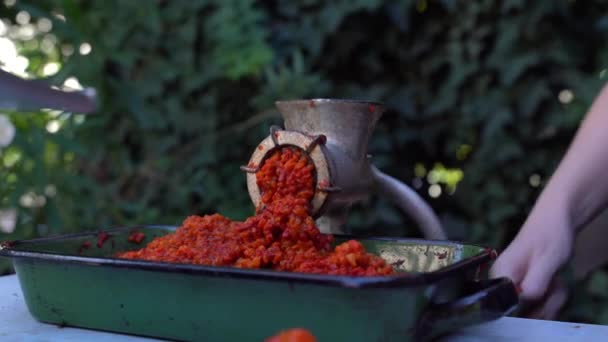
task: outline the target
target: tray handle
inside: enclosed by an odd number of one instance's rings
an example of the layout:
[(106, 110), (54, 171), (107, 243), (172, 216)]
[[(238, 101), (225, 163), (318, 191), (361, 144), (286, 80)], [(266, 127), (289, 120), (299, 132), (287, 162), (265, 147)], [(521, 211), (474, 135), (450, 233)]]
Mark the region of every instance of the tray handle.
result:
[(464, 285), (467, 290), (465, 295), (449, 302), (438, 304), (433, 304), (424, 312), (414, 333), (416, 337), (415, 340), (426, 340), (438, 337), (459, 328), (494, 320), (510, 314), (518, 307), (519, 301), (517, 289), (511, 280), (507, 278), (497, 278), (478, 281), (470, 281)]

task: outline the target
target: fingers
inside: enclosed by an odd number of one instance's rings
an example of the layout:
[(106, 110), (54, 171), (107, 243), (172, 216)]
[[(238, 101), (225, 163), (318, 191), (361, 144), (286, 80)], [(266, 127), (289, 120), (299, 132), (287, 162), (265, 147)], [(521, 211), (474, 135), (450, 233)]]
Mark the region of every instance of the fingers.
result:
[(547, 300), (543, 314), (544, 319), (555, 319), (566, 302), (568, 297), (568, 291), (562, 282), (558, 282), (558, 286), (551, 294)]
[(499, 256), (490, 270), (490, 277), (494, 278), (505, 277), (510, 278), (517, 286), (521, 283), (526, 273), (528, 266), (528, 257), (526, 251), (518, 248), (517, 245), (511, 245)]
[(523, 280), (521, 284), (522, 294), (522, 298), (529, 300), (539, 300), (543, 298), (550, 286), (559, 286), (552, 283), (555, 275), (569, 257), (569, 251), (562, 250), (553, 246), (543, 246), (546, 248), (537, 248), (537, 253), (534, 253), (529, 261), (528, 266)]
[(523, 299), (534, 301), (539, 300), (543, 298), (549, 286), (551, 279), (557, 270), (557, 266), (551, 265), (541, 266), (540, 263), (533, 263), (530, 267), (525, 277), (521, 283), (521, 295)]
[(549, 320), (555, 319), (566, 302), (568, 297), (568, 291), (566, 287), (561, 281), (554, 279), (549, 290), (546, 295), (543, 301), (539, 302), (538, 306), (535, 311), (530, 314), (530, 318)]
[(552, 243), (544, 239), (529, 239), (514, 240), (508, 248), (499, 257), (496, 261), (490, 272), (491, 277), (507, 277), (520, 287), (522, 299), (529, 301), (542, 300), (554, 276), (570, 256), (570, 246), (567, 240), (562, 241), (561, 237)]
[(527, 225), (522, 228), (516, 237), (502, 254), (498, 258), (490, 271), (491, 277), (508, 277), (519, 287), (522, 304), (521, 310), (533, 309), (532, 317), (547, 319), (555, 318), (566, 301), (568, 296), (567, 289), (560, 283), (553, 281), (556, 274), (570, 257), (572, 249), (573, 233), (569, 227), (564, 225), (562, 221), (557, 221), (550, 230), (541, 229), (547, 225)]

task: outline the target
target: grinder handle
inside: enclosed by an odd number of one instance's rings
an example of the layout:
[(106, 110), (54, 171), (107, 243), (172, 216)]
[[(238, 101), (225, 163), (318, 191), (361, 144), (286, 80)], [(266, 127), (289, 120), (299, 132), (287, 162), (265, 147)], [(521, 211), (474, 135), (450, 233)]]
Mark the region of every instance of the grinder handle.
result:
[(444, 240), (447, 239), (446, 235), (437, 216), (431, 207), (412, 189), (398, 180), (384, 173), (371, 164), (372, 175), (378, 189), (382, 194), (386, 194), (392, 201), (396, 205), (413, 219), (419, 226), (423, 233), (425, 238), (430, 239)]

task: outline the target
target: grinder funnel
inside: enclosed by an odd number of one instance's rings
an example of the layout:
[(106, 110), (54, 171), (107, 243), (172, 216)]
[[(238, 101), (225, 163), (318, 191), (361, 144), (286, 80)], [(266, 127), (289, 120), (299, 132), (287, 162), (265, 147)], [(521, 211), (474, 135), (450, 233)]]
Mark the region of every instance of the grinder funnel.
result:
[(285, 129), (302, 132), (311, 135), (323, 134), (328, 138), (328, 142), (340, 148), (351, 158), (362, 161), (366, 159), (368, 143), (377, 122), (386, 109), (383, 105), (377, 103), (346, 100), (316, 99), (318, 100), (309, 100), (279, 101), (276, 104), (284, 120)]
[(256, 208), (259, 204), (261, 195), (255, 179), (255, 173), (270, 151), (284, 145), (296, 146), (307, 152), (316, 169), (316, 190), (311, 209), (319, 227), (324, 233), (344, 233), (346, 216), (351, 205), (369, 196), (372, 191), (377, 190), (384, 195), (388, 195), (396, 204), (416, 221), (427, 238), (441, 239), (445, 237), (438, 219), (428, 204), (407, 186), (370, 165), (367, 151), (368, 143), (376, 124), (386, 107), (380, 103), (337, 99), (313, 99), (307, 100), (277, 101), (276, 105), (283, 117), (285, 130), (273, 126), (269, 136), (261, 142), (254, 152), (247, 167), (242, 168), (248, 172), (247, 179), (249, 194)]

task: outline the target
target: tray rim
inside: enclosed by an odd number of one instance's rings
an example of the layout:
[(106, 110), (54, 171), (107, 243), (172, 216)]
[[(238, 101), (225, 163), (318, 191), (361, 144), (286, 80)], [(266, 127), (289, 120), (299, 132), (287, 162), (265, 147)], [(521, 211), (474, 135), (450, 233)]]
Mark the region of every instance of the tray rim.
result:
[(309, 283), (347, 288), (380, 288), (413, 287), (430, 285), (443, 279), (490, 262), (495, 259), (496, 251), (479, 245), (450, 240), (442, 240), (390, 237), (365, 237), (334, 234), (336, 238), (414, 243), (433, 245), (456, 245), (476, 247), (481, 249), (480, 253), (447, 266), (433, 272), (405, 274), (390, 276), (363, 277), (324, 275), (267, 270), (171, 263), (124, 259), (108, 257), (94, 257), (46, 252), (40, 252), (17, 250), (12, 248), (53, 241), (91, 236), (96, 237), (99, 233), (104, 232), (110, 235), (140, 229), (176, 230), (179, 226), (169, 225), (137, 225), (133, 226), (123, 226), (106, 229), (21, 240), (0, 242), (0, 257), (45, 261), (59, 263), (67, 263), (93, 267), (111, 267), (150, 271), (218, 277), (224, 277), (243, 278), (257, 280), (286, 281), (290, 283)]

